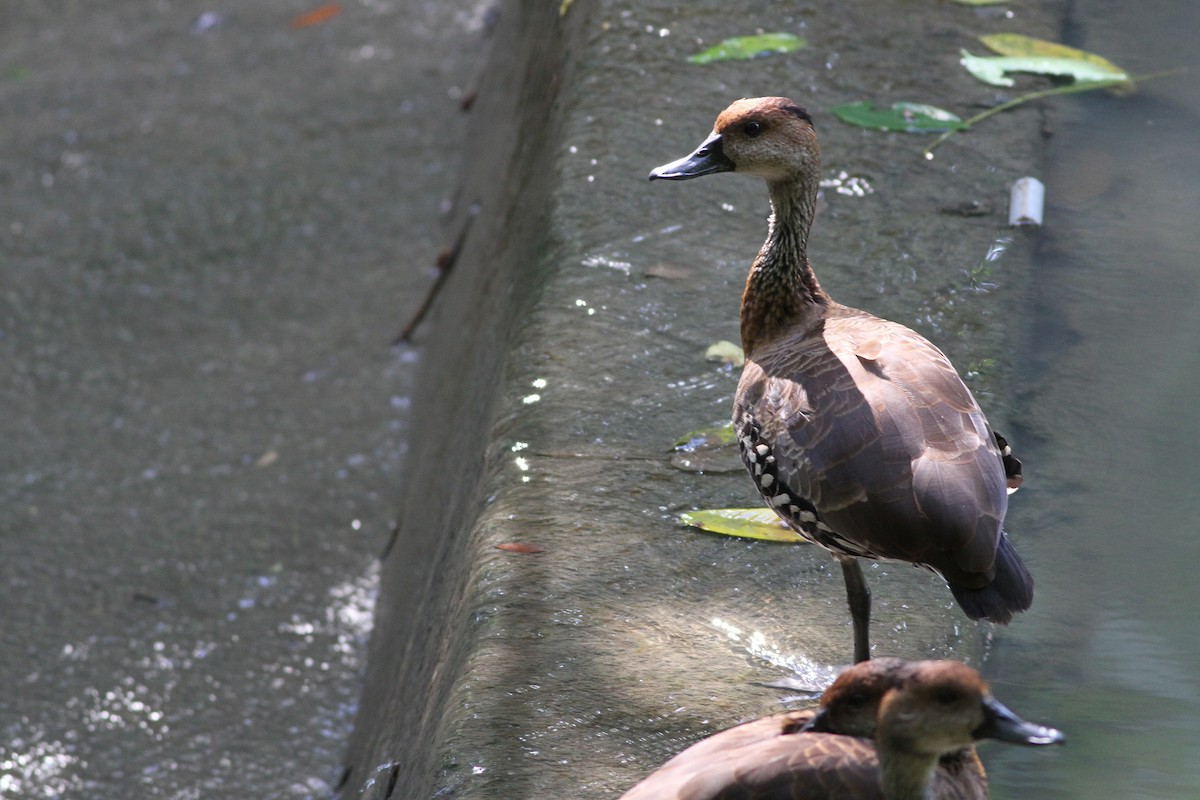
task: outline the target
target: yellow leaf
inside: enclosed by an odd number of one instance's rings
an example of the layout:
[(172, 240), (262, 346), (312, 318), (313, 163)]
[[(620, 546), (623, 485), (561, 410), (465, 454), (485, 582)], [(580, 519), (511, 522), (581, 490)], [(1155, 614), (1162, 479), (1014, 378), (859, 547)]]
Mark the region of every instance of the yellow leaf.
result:
[(730, 364), (735, 367), (740, 367), (744, 365), (745, 359), (743, 349), (738, 345), (726, 340), (721, 340), (707, 347), (705, 355), (707, 361), (718, 361)]
[[(1014, 33), (1001, 33), (978, 36), (979, 40), (988, 48), (999, 55), (1013, 57), (1030, 57), (1063, 58), (1084, 61), (1117, 76), (1127, 76), (1126, 71), (1099, 55), (1061, 44)], [(1132, 94), (1135, 90), (1134, 81), (1126, 80), (1114, 86), (1112, 90), (1120, 94)]]
[(805, 539), (788, 527), (772, 510), (764, 508), (728, 508), (703, 510), (680, 514), (680, 521), (684, 524), (714, 533), (743, 538), (785, 543), (806, 543)]

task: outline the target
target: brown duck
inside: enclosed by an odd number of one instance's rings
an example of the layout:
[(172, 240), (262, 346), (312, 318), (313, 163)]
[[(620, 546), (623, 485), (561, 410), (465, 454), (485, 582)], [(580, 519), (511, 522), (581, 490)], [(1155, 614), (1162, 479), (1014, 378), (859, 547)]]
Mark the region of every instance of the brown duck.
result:
[(1061, 732), (1025, 722), (994, 699), (977, 672), (956, 661), (909, 662), (891, 658), (859, 663), (842, 674), (823, 694), (820, 709), (775, 715), (730, 728), (684, 750), (628, 792), (620, 800), (820, 800), (833, 797), (849, 800), (979, 800), (987, 797), (987, 776), (972, 744), (987, 738), (1033, 746), (1063, 742)]
[(821, 288), (805, 253), (820, 180), (818, 146), (811, 118), (805, 110), (784, 97), (741, 99), (721, 113), (710, 136), (691, 155), (651, 171), (650, 179), (682, 180), (728, 171), (760, 176), (767, 182), (772, 208), (767, 239), (751, 266), (741, 305), (741, 338), (747, 359), (736, 395), (733, 420), (743, 460), (763, 498), (796, 532), (831, 551), (842, 567), (854, 625), (855, 662), (869, 658), (870, 594), (857, 558), (887, 558), (927, 567), (941, 574), (968, 617), (1005, 623), (1032, 604), (1033, 580), (1002, 530), (1008, 491), (1019, 483), (1019, 463), (1009, 457), (1010, 474), (1006, 476), (1007, 445), (992, 432), (982, 411), (946, 356), (925, 338), (903, 326), (837, 303)]

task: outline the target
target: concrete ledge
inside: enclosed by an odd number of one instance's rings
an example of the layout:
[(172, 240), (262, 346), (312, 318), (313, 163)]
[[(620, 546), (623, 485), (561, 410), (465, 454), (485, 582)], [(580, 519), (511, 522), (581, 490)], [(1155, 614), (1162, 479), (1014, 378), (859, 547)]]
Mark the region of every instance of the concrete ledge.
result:
[(435, 313), (418, 336), (424, 348), (422, 384), (413, 407), (413, 436), (396, 536), (385, 559), (365, 691), (349, 753), (343, 791), (350, 797), (416, 797), (429, 795), (442, 755), (437, 746), (450, 688), (458, 678), (472, 637), (466, 586), (474, 571), (470, 545), (484, 501), (480, 491), (487, 469), (495, 402), (515, 324), (529, 313), (545, 264), (537, 255), (546, 238), (553, 174), (543, 166), (553, 158), (563, 113), (556, 106), (568, 60), (567, 47), (584, 23), (584, 13), (561, 19), (551, 4), (505, 3), (491, 40), (480, 43), (493, 51), (472, 109), (475, 119), (451, 229), (467, 231), (458, 260), (440, 295)]
[[(690, 151), (729, 99), (785, 93), (809, 107), (817, 121), (830, 183), (813, 236), (813, 259), (824, 284), (839, 299), (916, 327), (938, 342), (965, 372), (997, 428), (1007, 431), (1008, 357), (1020, 329), (1029, 237), (1004, 227), (1007, 184), (1038, 169), (1039, 111), (1005, 114), (947, 144), (932, 163), (920, 159), (920, 139), (844, 128), (824, 111), (838, 102), (918, 100), (966, 111), (990, 94), (957, 67), (957, 52), (975, 34), (1006, 30), (1053, 38), (1058, 13), (1029, 11), (1016, 21), (940, 4), (917, 16), (885, 2), (817, 2), (782, 18), (754, 5), (575, 2), (562, 17), (557, 3), (504, 3), (474, 110), (474, 129), (458, 214), (480, 209), (432, 322), (419, 338), (427, 345), (397, 540), (386, 558), (366, 685), (343, 791), (345, 797), (612, 797), (695, 737), (777, 707), (777, 693), (752, 684), (794, 671), (821, 683), (850, 655), (850, 638), (839, 574), (822, 552), (709, 537), (681, 529), (673, 521), (679, 510), (756, 502), (735, 456), (702, 474), (675, 469), (666, 451), (679, 433), (726, 419), (736, 374), (703, 362), (709, 341), (736, 338), (737, 299), (747, 263), (762, 239), (766, 199), (759, 183), (726, 175), (683, 186), (646, 185), (647, 169)], [(880, 653), (979, 659), (992, 634), (966, 622), (939, 581), (902, 565), (876, 565), (868, 571), (877, 599), (874, 640)], [(809, 49), (785, 58), (696, 67), (683, 61), (698, 45), (757, 28), (799, 31), (810, 39)], [(977, 201), (986, 209), (979, 217), (954, 213)], [(537, 546), (538, 554), (495, 548), (514, 543)]]

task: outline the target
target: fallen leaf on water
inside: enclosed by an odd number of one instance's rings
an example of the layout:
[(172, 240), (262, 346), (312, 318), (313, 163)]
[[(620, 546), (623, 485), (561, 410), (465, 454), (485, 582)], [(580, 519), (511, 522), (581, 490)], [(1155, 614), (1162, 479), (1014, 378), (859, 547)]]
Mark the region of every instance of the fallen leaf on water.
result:
[(503, 551), (521, 554), (534, 554), (544, 552), (544, 548), (533, 544), (516, 542), (504, 543), (495, 545), (495, 548)]
[(792, 52), (805, 46), (806, 40), (793, 34), (784, 32), (744, 36), (729, 38), (701, 52), (688, 57), (689, 62), (695, 64), (705, 64), (714, 62), (734, 60), (746, 60), (762, 56)]
[(963, 49), (960, 63), (975, 77), (991, 85), (1009, 87), (1014, 86), (1014, 81), (1006, 73), (1018, 72), (1060, 77), (1069, 77), (1079, 84), (1090, 84), (1097, 87), (1112, 86), (1128, 82), (1128, 75), (1123, 72), (1117, 72), (1089, 61), (1073, 58), (1032, 56), (1010, 57), (1003, 56), (991, 57), (977, 57)]
[(686, 450), (690, 451), (705, 448), (713, 448), (722, 447), (733, 443), (736, 438), (732, 422), (725, 424), (698, 429), (689, 432), (678, 438), (673, 444), (673, 448), (677, 450)]
[[(1064, 58), (1087, 62), (1111, 73), (1115, 77), (1128, 75), (1125, 70), (1099, 55), (1061, 44), (1019, 34), (1007, 33), (980, 35), (979, 40), (992, 51), (1002, 56), (1013, 57), (1035, 57)], [(1127, 79), (1116, 88), (1123, 93), (1132, 93), (1135, 89), (1135, 84)]]
[(725, 340), (721, 340), (707, 347), (705, 355), (706, 360), (723, 362), (738, 367), (743, 366), (745, 361), (744, 351), (738, 344)]
[(297, 30), (326, 22), (341, 13), (342, 9), (340, 3), (331, 3), (319, 7), (295, 17), (291, 22), (289, 27), (293, 30)]
[(1099, 55), (1058, 43), (1018, 34), (1008, 33), (1001, 33), (978, 36), (980, 41), (998, 55), (1014, 57), (1031, 56), (1074, 59), (1091, 63), (1114, 74), (1125, 74), (1126, 71)]
[(907, 102), (898, 102), (888, 107), (879, 107), (864, 101), (834, 107), (830, 109), (841, 121), (857, 126), (876, 129), (914, 133), (960, 130), (966, 127), (960, 117), (950, 112), (931, 105)]
[(741, 472), (744, 468), (736, 451), (730, 447), (736, 437), (732, 423), (725, 424), (691, 431), (676, 440), (670, 462), (674, 468), (684, 471), (696, 473), (730, 473)]
[[(1039, 48), (1051, 47), (1051, 52), (1068, 52), (1081, 56), (1077, 58), (1019, 56), (977, 57), (963, 49), (960, 63), (978, 79), (996, 86), (1011, 86), (1015, 83), (1005, 73), (1024, 72), (1072, 78), (1071, 82), (1027, 93), (993, 106), (963, 121), (964, 128), (968, 129), (988, 118), (1034, 100), (1058, 95), (1107, 89), (1117, 94), (1129, 94), (1133, 89), (1135, 80), (1106, 60), (1094, 55), (1063, 46), (1031, 40), (1027, 37), (1009, 36), (987, 40), (991, 48), (1025, 47), (1036, 41)], [(932, 151), (957, 131), (948, 129), (923, 151), (925, 159), (933, 159)], [(1182, 70), (1171, 70), (1137, 77), (1138, 81), (1175, 74)]]
[(695, 511), (681, 514), (679, 519), (683, 524), (714, 533), (757, 540), (787, 543), (805, 543), (805, 539), (784, 524), (772, 510), (764, 508), (728, 508)]

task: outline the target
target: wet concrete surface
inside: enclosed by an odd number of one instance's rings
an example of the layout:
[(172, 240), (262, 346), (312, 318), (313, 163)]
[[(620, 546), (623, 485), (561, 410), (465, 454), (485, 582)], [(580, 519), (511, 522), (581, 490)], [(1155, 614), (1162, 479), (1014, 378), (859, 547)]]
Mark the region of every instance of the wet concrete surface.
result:
[[(765, 231), (766, 194), (758, 183), (725, 175), (686, 185), (648, 185), (647, 170), (692, 150), (730, 98), (785, 92), (811, 107), (822, 139), (827, 187), (811, 244), (818, 273), (835, 297), (923, 330), (963, 367), (997, 429), (1010, 422), (1012, 360), (1027, 295), (1031, 237), (1005, 227), (1007, 192), (1013, 179), (1040, 169), (1043, 109), (1002, 116), (923, 160), (921, 139), (841, 127), (824, 109), (851, 100), (923, 99), (963, 111), (997, 100), (957, 66), (958, 51), (976, 34), (1007, 29), (1054, 39), (1061, 6), (1006, 15), (943, 5), (908, 14), (884, 14), (876, 4), (814, 3), (787, 15), (772, 6), (611, 2), (536, 9), (500, 19), (531, 30), (503, 32), (479, 102), (499, 85), (549, 109), (546, 132), (517, 139), (509, 172), (486, 198), (439, 315), (431, 322), (420, 427), (434, 433), (411, 464), (396, 545), (386, 562), (365, 701), (352, 746), (347, 795), (369, 797), (613, 797), (687, 743), (727, 724), (780, 707), (781, 693), (760, 683), (793, 674), (819, 687), (851, 653), (841, 576), (824, 553), (707, 536), (678, 527), (681, 510), (758, 502), (739, 467), (696, 475), (672, 467), (669, 444), (684, 431), (726, 420), (737, 375), (702, 358), (712, 340), (736, 338), (737, 301), (746, 268)], [(867, 571), (876, 591), (875, 641), (881, 654), (960, 657), (977, 664), (1003, 645), (1005, 632), (965, 621), (939, 580), (903, 565), (875, 565)], [(728, 35), (758, 29), (790, 29), (810, 37), (810, 47), (791, 56), (699, 68), (685, 56)], [(449, 341), (493, 315), (497, 296), (512, 299), (513, 314), (473, 347)], [(522, 55), (559, 47), (565, 52), (562, 71)], [(500, 120), (501, 142), (510, 134), (510, 111), (474, 120), (480, 131)], [(480, 392), (460, 397), (474, 350)], [(1014, 530), (1018, 549), (1036, 554), (1036, 543)], [(548, 188), (522, 176), (549, 174)], [(977, 203), (981, 216), (954, 213)], [(441, 505), (417, 507), (440, 491)]]
[(6, 367), (0, 385), (0, 602), (4, 623), (0, 631), (0, 797), (328, 797), (338, 780), (357, 702), (381, 553), (394, 522), (419, 350), (389, 344), (428, 286), (437, 252), (452, 238), (441, 206), (452, 199), (466, 127), (459, 103), (485, 38), (486, 7), (470, 3), (352, 2), (321, 23), (293, 29), (292, 20), (319, 4), (272, 1), (247, 5), (182, 3), (7, 4), (0, 33), (0, 142), (0, 358)]

